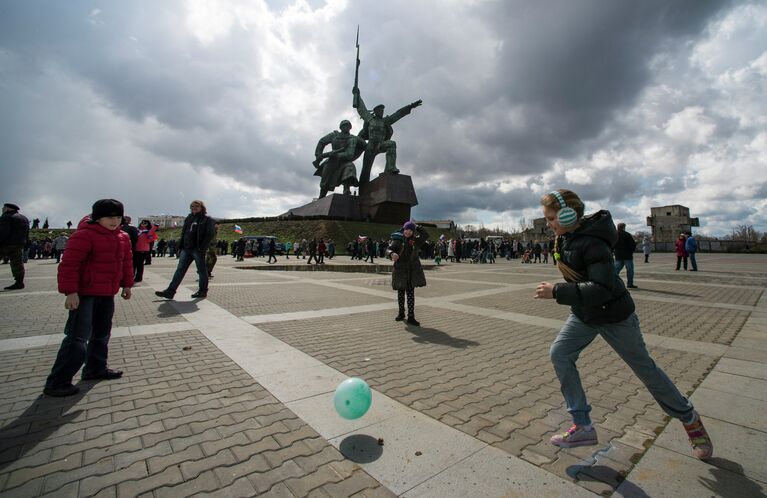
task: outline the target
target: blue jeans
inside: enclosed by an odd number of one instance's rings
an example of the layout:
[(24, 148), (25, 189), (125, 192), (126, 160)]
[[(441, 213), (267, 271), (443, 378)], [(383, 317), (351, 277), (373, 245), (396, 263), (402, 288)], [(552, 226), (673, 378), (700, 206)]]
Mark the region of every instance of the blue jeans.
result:
[(46, 382), (46, 386), (54, 388), (70, 384), (77, 371), (85, 364), (83, 375), (101, 374), (107, 369), (108, 343), (110, 338), (114, 308), (114, 296), (80, 296), (80, 301), (78, 309), (69, 311), (69, 315), (65, 327), (65, 337), (61, 345), (55, 362), (51, 372)]
[(167, 289), (175, 294), (185, 275), (189, 267), (194, 260), (199, 278), (199, 291), (204, 292), (208, 292), (208, 282), (209, 282), (205, 258), (205, 254), (201, 251), (197, 249), (181, 249), (177, 268)]
[(576, 425), (584, 425), (592, 423), (589, 414), (591, 408), (587, 401), (576, 365), (580, 353), (599, 335), (615, 350), (647, 388), (663, 410), (671, 417), (686, 421), (691, 418), (693, 407), (686, 397), (682, 395), (663, 370), (658, 367), (650, 356), (643, 340), (637, 315), (634, 313), (625, 320), (617, 323), (598, 325), (590, 325), (583, 322), (573, 314), (569, 316), (550, 349), (550, 356), (561, 386), (561, 390), (566, 402), (567, 409)]
[(615, 260), (615, 267), (616, 275), (619, 275), (625, 264), (627, 275), (627, 286), (633, 286), (634, 268), (633, 259), (627, 259), (625, 260)]
[(696, 254), (695, 252), (690, 252), (689, 255), (689, 260), (693, 271), (697, 271)]

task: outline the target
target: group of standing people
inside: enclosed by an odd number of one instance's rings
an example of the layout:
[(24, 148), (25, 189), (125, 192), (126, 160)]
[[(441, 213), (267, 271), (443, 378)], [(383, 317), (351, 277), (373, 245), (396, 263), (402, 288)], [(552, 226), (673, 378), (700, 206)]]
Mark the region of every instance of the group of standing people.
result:
[(675, 253), (677, 257), (675, 270), (679, 271), (682, 262), (684, 270), (688, 270), (688, 258), (691, 266), (690, 271), (698, 271), (696, 257), (696, 253), (698, 249), (697, 241), (690, 231), (687, 233), (680, 233), (675, 243)]

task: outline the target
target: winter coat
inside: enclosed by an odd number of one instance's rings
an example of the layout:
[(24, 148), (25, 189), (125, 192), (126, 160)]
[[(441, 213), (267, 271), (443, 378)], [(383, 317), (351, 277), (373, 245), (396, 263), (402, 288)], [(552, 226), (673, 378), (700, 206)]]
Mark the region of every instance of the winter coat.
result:
[(183, 225), (181, 238), (178, 245), (182, 249), (186, 247), (187, 238), (192, 230), (193, 223), (197, 222), (196, 239), (192, 241), (193, 248), (205, 252), (206, 252), (215, 235), (215, 221), (210, 217), (203, 214), (195, 215), (190, 213), (186, 218)]
[(685, 249), (688, 254), (693, 254), (697, 252), (697, 248), (698, 248), (697, 242), (693, 235), (691, 236), (686, 238), (685, 245)]
[(138, 237), (139, 233), (137, 228), (131, 225), (125, 224), (121, 226), (121, 230), (128, 234), (131, 243), (131, 247), (132, 251), (135, 251), (136, 243), (137, 245)]
[(633, 259), (633, 254), (636, 247), (636, 243), (633, 237), (627, 232), (623, 230), (619, 230), (617, 233), (617, 241), (613, 248), (614, 255), (616, 260), (629, 260)]
[(91, 217), (87, 216), (78, 223), (78, 228), (70, 238), (63, 258), (58, 268), (58, 292), (68, 295), (74, 293), (91, 296), (114, 296), (121, 287), (132, 287), (134, 283), (131, 246), (129, 235), (119, 229), (111, 230), (103, 227), (97, 223), (93, 224), (88, 223)]
[(418, 287), (426, 286), (426, 281), (424, 273), (419, 257), (420, 250), (429, 237), (428, 232), (418, 225), (414, 236), (410, 238), (394, 239), (390, 245), (386, 252), (386, 256), (390, 258), (392, 253), (397, 253), (399, 258), (393, 267), (392, 278), (392, 288), (395, 290), (406, 290)]
[(157, 232), (157, 226), (153, 226), (150, 230), (139, 230), (137, 241), (135, 245), (134, 252), (149, 252), (151, 247), (151, 243), (157, 239), (156, 230)]
[(651, 241), (647, 238), (645, 238), (642, 243), (643, 247), (643, 251), (644, 255), (649, 255), (651, 252)]
[(4, 213), (0, 216), (0, 247), (13, 246), (24, 246), (27, 242), (29, 231), (29, 222), (27, 218), (20, 213), (8, 211)]
[(687, 257), (688, 255), (687, 250), (686, 252), (685, 247), (686, 239), (677, 239), (675, 242), (675, 246), (676, 250), (675, 252), (677, 257)]
[(53, 240), (53, 248), (58, 251), (63, 251), (66, 247), (68, 241), (68, 237), (61, 235), (60, 235)]
[(571, 312), (584, 322), (590, 324), (607, 324), (623, 321), (635, 311), (635, 305), (622, 280), (616, 275), (611, 249), (617, 240), (617, 232), (609, 211), (602, 210), (582, 219), (581, 224), (574, 232), (567, 233), (561, 236), (558, 250), (561, 261), (582, 276), (584, 280), (554, 284), (554, 295), (557, 303), (571, 305)]

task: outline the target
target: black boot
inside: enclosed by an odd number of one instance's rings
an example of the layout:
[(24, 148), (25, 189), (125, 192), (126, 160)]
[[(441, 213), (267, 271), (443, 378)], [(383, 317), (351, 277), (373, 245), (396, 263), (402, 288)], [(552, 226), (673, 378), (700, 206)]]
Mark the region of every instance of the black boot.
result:
[(400, 311), (398, 315), (395, 317), (395, 321), (402, 321), (406, 318), (405, 317), (404, 311)]
[(415, 319), (414, 315), (409, 315), (406, 322), (411, 325), (418, 326), (420, 326), (420, 322), (419, 322)]
[(11, 285), (4, 288), (6, 290), (17, 290), (24, 289), (25, 286), (23, 282), (19, 281), (16, 281), (15, 283)]

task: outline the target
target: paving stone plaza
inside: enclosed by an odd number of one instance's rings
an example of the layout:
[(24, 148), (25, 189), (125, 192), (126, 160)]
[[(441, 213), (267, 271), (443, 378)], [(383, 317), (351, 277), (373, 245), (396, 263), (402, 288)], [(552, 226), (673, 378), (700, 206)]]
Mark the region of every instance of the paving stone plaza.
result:
[[(416, 314), (422, 328), (395, 322), (396, 296), (385, 273), (243, 269), (268, 266), (263, 258), (237, 263), (229, 256), (219, 257), (207, 300), (192, 300), (196, 276), (192, 266), (174, 302), (157, 298), (153, 291), (165, 289), (177, 260), (155, 257), (128, 302), (117, 298), (108, 364), (126, 374), (117, 381), (76, 381), (81, 393), (68, 398), (50, 398), (40, 394), (62, 338), (67, 314), (56, 288), (54, 260), (28, 262), (25, 290), (0, 293), (0, 497), (254, 496), (381, 497), (581, 496), (672, 497), (688, 496), (757, 497), (767, 493), (765, 412), (767, 403), (767, 255), (698, 254), (700, 272), (674, 271), (674, 254), (653, 254), (649, 265), (636, 258), (635, 299), (646, 342), (656, 361), (693, 401), (714, 440), (716, 457), (706, 464), (693, 458), (680, 422), (668, 418), (617, 355), (598, 338), (578, 360), (601, 444), (562, 450), (548, 443), (549, 436), (570, 426), (548, 349), (569, 310), (552, 302), (532, 299), (536, 282), (561, 280), (554, 266), (499, 260), (497, 264), (446, 264), (426, 272), (428, 287), (416, 290)], [(362, 377), (374, 391), (372, 408), (360, 420), (344, 420), (335, 413), (331, 397), (338, 383), (350, 376)], [(326, 265), (371, 265), (340, 256)], [(279, 265), (308, 265), (302, 260), (280, 258)], [(8, 264), (0, 270), (3, 283), (12, 281)]]

